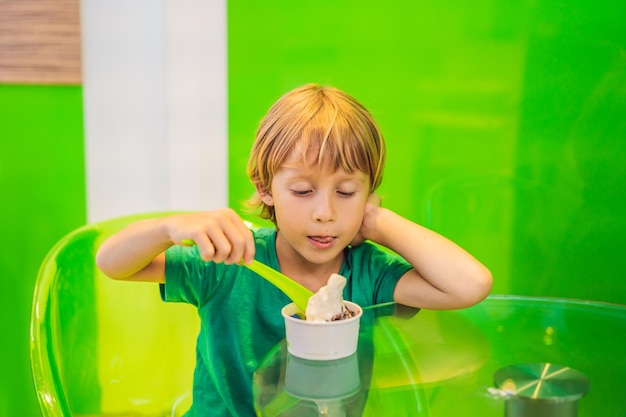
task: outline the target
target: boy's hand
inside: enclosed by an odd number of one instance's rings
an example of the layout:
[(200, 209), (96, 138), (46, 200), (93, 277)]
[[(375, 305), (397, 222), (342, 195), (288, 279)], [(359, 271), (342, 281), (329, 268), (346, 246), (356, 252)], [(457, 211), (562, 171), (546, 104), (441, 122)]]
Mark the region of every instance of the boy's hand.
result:
[(361, 227), (357, 234), (351, 242), (351, 246), (356, 246), (364, 242), (365, 240), (370, 239), (370, 232), (375, 223), (375, 219), (381, 207), (381, 196), (374, 192), (369, 195), (365, 207)]
[(168, 234), (174, 244), (183, 245), (190, 239), (198, 246), (201, 257), (206, 261), (213, 261), (217, 263), (235, 264), (242, 260), (246, 263), (251, 263), (254, 257), (255, 249), (253, 234), (236, 212), (231, 209), (223, 209), (213, 211), (194, 213), (177, 214), (168, 218), (166, 226)]

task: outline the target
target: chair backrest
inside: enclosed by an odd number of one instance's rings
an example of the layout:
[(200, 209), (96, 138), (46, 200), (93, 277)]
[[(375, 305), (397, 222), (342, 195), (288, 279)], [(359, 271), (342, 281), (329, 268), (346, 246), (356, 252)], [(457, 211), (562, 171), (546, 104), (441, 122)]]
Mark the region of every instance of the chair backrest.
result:
[(167, 304), (161, 301), (158, 286), (153, 284), (114, 281), (105, 277), (95, 266), (95, 255), (100, 244), (109, 236), (130, 223), (145, 218), (161, 216), (169, 213), (154, 213), (123, 217), (85, 226), (67, 235), (52, 248), (41, 265), (36, 284), (31, 317), (31, 361), (34, 380), (43, 416), (110, 415), (122, 416), (181, 415), (191, 402), (190, 396), (195, 360), (194, 349), (199, 323), (195, 310), (189, 305)]

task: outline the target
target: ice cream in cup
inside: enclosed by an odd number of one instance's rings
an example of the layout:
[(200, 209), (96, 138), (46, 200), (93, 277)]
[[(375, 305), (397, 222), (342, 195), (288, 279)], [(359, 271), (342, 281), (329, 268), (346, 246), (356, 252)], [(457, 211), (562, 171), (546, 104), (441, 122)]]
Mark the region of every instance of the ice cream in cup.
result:
[(302, 312), (292, 303), (285, 306), (281, 312), (285, 321), (287, 347), (290, 354), (299, 358), (313, 360), (333, 360), (347, 357), (356, 352), (358, 344), (359, 325), (362, 314), (362, 308), (353, 302), (343, 300), (342, 292), (346, 282), (346, 278), (334, 273), (329, 279), (328, 283), (309, 299), (306, 312)]

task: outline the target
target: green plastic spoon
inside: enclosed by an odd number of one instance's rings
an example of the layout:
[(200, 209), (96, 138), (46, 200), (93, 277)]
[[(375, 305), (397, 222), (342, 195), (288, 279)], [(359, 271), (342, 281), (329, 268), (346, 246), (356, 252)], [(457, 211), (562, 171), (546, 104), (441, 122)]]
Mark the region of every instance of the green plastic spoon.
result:
[[(274, 285), (286, 294), (303, 313), (305, 313), (309, 298), (313, 295), (313, 292), (295, 281), (276, 270), (254, 259), (251, 264), (246, 264), (240, 261), (240, 265), (245, 266)], [(196, 242), (186, 239), (181, 244), (188, 246), (194, 246)]]

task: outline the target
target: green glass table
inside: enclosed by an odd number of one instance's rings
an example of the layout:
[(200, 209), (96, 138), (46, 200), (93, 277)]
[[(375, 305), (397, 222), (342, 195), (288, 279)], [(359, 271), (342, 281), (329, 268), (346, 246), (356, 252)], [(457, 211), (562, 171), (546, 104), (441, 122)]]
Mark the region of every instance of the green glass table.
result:
[(264, 359), (255, 374), (253, 390), (256, 411), (259, 416), (421, 416), (444, 417), (454, 416), (559, 417), (610, 415), (623, 415), (626, 409), (621, 393), (626, 376), (626, 361), (624, 350), (626, 339), (626, 306), (571, 300), (509, 296), (492, 296), (475, 307), (457, 311), (436, 311), (412, 309), (393, 304), (376, 306), (365, 310), (361, 323), (358, 350), (353, 356), (335, 361), (310, 361), (294, 357), (288, 353), (284, 341), (276, 346)]

